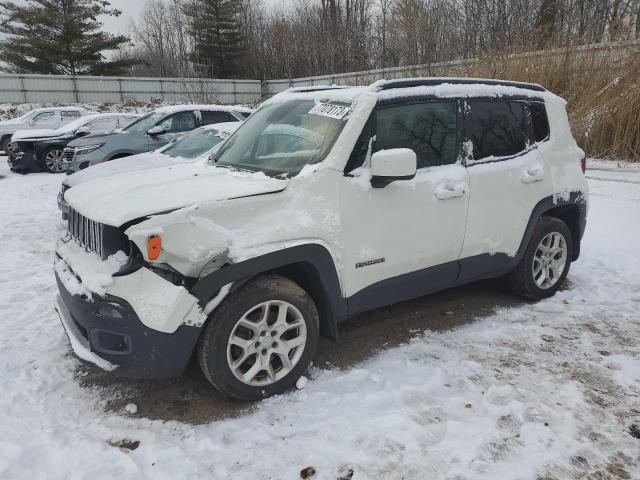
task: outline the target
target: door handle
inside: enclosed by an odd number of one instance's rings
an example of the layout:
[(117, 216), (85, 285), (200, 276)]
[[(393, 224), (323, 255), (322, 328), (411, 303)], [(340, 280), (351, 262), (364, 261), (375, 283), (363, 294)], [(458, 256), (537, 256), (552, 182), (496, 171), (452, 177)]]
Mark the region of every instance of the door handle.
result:
[(539, 166), (534, 166), (529, 168), (522, 174), (521, 181), (526, 184), (535, 182), (543, 180), (544, 176), (544, 169)]
[(435, 188), (435, 197), (440, 200), (444, 200), (454, 198), (461, 197), (465, 195), (467, 190), (467, 186), (464, 182), (460, 182), (455, 184), (450, 183), (446, 183), (440, 184)]

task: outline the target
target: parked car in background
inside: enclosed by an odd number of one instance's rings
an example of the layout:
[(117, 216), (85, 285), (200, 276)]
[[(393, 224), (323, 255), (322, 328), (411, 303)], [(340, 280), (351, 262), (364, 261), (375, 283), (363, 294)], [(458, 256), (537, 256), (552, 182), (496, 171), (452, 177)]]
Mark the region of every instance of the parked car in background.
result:
[(363, 312), (481, 279), (502, 277), (513, 292), (534, 301), (552, 296), (562, 286), (572, 262), (578, 259), (587, 216), (588, 186), (584, 174), (585, 156), (572, 137), (564, 100), (538, 85), (498, 80), (423, 78), (381, 81), (364, 88), (288, 90), (266, 101), (214, 154), (205, 168), (186, 165), (96, 180), (71, 189), (65, 196), (70, 206), (68, 230), (56, 245), (55, 270), (60, 294), (56, 306), (75, 353), (109, 371), (131, 377), (158, 378), (180, 376), (195, 352), (206, 379), (229, 398), (255, 400), (282, 392), (296, 384), (312, 360), (320, 334), (335, 338), (339, 322)]
[(0, 122), (0, 147), (7, 156), (14, 150), (11, 144), (11, 138), (14, 133), (19, 130), (30, 129), (56, 129), (83, 116), (94, 113), (81, 107), (52, 107), (50, 108), (41, 108), (32, 110), (22, 116), (6, 121)]
[(187, 132), (204, 125), (242, 121), (251, 114), (252, 110), (244, 107), (230, 107), (218, 105), (180, 105), (159, 108), (148, 114), (119, 132), (75, 140), (69, 144), (65, 152), (65, 157), (67, 161), (67, 173), (71, 174), (88, 167), (102, 162), (158, 149)]
[(142, 116), (134, 113), (99, 113), (81, 117), (57, 129), (46, 129), (18, 130), (11, 138), (11, 142), (15, 147), (8, 160), (12, 170), (24, 172), (41, 170), (45, 170), (52, 173), (59, 173), (64, 171), (66, 167), (64, 160), (64, 149), (68, 143), (76, 139), (98, 133), (111, 132), (125, 127)]
[(147, 152), (102, 163), (75, 173), (64, 178), (58, 198), (58, 206), (62, 213), (62, 217), (65, 221), (68, 216), (69, 206), (64, 198), (65, 192), (72, 187), (90, 180), (120, 174), (124, 174), (144, 170), (185, 163), (189, 163), (207, 159), (241, 124), (239, 121), (204, 126), (186, 134), (170, 143), (153, 152)]

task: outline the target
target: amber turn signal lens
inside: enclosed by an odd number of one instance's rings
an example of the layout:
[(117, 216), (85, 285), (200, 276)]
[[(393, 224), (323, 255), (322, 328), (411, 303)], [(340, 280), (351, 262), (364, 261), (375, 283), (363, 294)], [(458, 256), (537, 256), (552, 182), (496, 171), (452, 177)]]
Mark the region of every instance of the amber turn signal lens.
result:
[(158, 236), (152, 236), (148, 238), (147, 246), (148, 254), (148, 259), (153, 261), (158, 259), (160, 255), (161, 247), (161, 238)]

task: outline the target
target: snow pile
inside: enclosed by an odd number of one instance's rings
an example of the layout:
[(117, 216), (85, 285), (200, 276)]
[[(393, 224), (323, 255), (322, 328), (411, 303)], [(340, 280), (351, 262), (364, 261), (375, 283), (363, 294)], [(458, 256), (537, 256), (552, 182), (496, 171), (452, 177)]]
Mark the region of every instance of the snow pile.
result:
[[(417, 332), (409, 343), (379, 352), (374, 358), (341, 371), (322, 364), (310, 370), (305, 388), (258, 403), (252, 411), (202, 425), (144, 419), (146, 409), (115, 381), (109, 389), (85, 388), (78, 377), (78, 361), (69, 355), (68, 343), (52, 306), (56, 293), (52, 270), (53, 240), (60, 225), (55, 199), (61, 177), (45, 174), (14, 176), (3, 163), (0, 174), (0, 198), (3, 210), (0, 220), (0, 258), (5, 274), (0, 277), (0, 308), (4, 315), (0, 340), (0, 478), (201, 478), (224, 479), (299, 478), (301, 470), (316, 472), (316, 479), (333, 479), (350, 474), (355, 479), (427, 479), (640, 478), (639, 440), (631, 436), (640, 422), (640, 263), (636, 240), (640, 235), (640, 221), (636, 206), (640, 199), (640, 172), (629, 172), (622, 178), (601, 179), (608, 172), (588, 171), (592, 195), (589, 221), (580, 260), (572, 266), (565, 289), (551, 299), (498, 310), (467, 325), (440, 332)], [(406, 315), (407, 305), (384, 310), (390, 316)], [(135, 415), (126, 410), (128, 402), (140, 407)], [(117, 402), (121, 405), (115, 412), (104, 408)], [(164, 382), (162, 388), (176, 388), (175, 382)]]

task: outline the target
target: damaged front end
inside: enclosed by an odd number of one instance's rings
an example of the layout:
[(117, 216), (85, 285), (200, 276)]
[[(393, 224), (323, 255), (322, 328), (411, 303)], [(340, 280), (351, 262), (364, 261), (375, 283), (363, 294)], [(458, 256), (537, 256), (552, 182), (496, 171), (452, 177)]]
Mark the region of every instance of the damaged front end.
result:
[(169, 378), (181, 375), (193, 351), (203, 323), (206, 318), (196, 299), (184, 285), (189, 280), (177, 273), (173, 276), (161, 269), (148, 265), (135, 245), (129, 241), (122, 229), (94, 222), (71, 210), (68, 232), (56, 245), (55, 271), (59, 292), (56, 308), (76, 356), (104, 369), (135, 378)]

